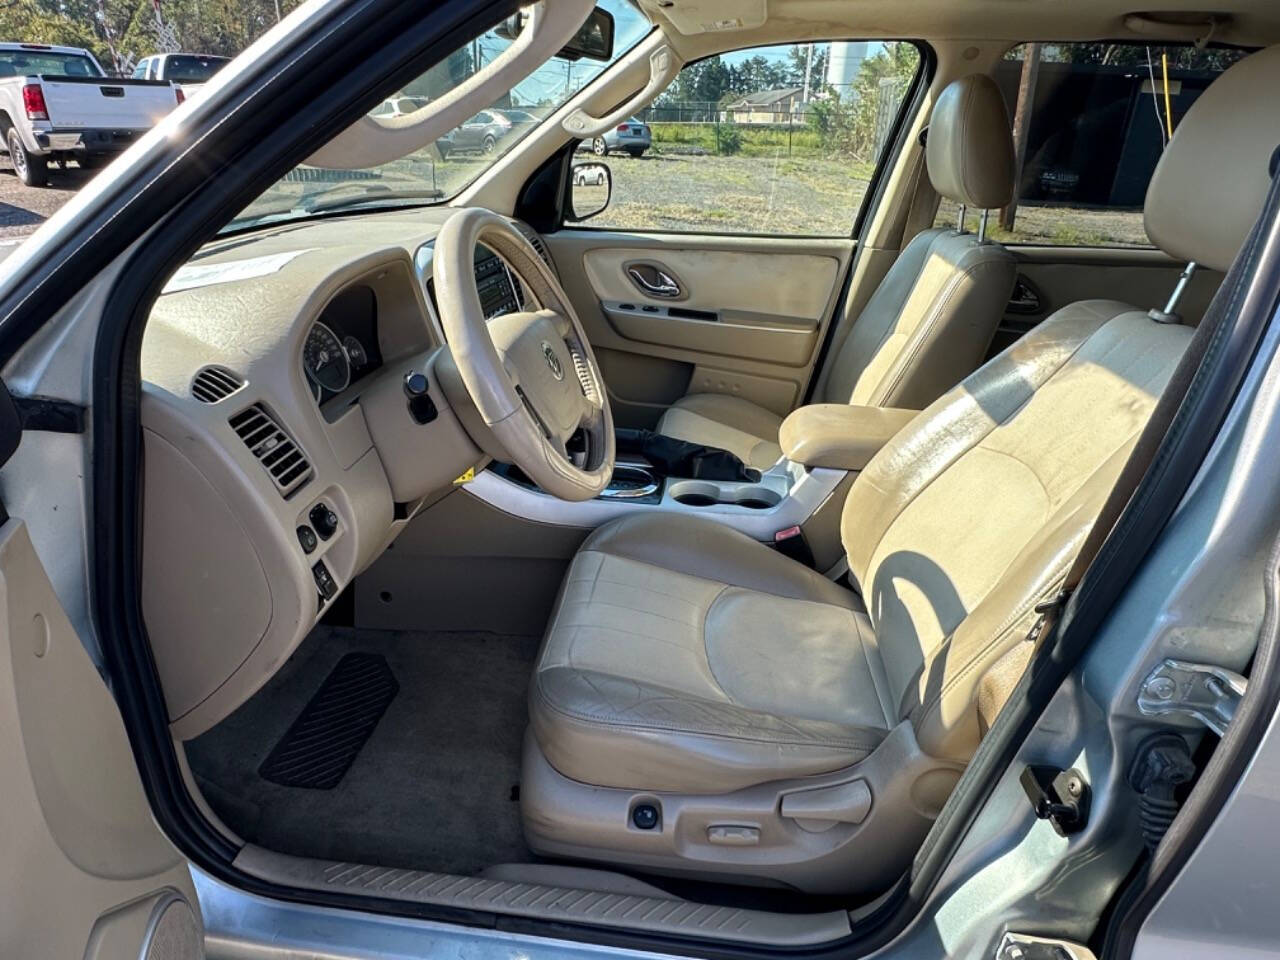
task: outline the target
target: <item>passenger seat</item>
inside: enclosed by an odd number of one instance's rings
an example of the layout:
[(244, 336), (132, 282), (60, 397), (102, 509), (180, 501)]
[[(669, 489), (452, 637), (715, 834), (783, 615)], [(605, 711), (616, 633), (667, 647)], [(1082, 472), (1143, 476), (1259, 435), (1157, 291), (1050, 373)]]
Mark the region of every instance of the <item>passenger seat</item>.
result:
[[(922, 409), (980, 366), (1017, 279), (1015, 259), (1005, 248), (978, 235), (936, 227), (917, 234), (898, 257), (833, 357), (831, 368), (815, 402)], [(965, 206), (986, 210), (1006, 206), (1014, 193), (1015, 163), (1008, 115), (999, 89), (988, 76), (974, 73), (948, 85), (934, 106), (926, 147), (927, 174), (938, 194)], [(729, 394), (702, 393), (684, 396), (665, 412), (657, 431), (668, 436), (729, 450), (757, 469), (768, 469), (782, 456), (778, 438), (782, 419), (770, 410)]]

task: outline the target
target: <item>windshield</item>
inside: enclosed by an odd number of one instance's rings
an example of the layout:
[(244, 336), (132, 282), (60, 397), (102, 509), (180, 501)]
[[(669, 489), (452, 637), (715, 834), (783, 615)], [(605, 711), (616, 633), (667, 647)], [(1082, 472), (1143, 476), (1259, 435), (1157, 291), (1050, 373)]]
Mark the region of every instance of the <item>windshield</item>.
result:
[(208, 80), (228, 62), (226, 58), (183, 55), (170, 56), (166, 62), (165, 79), (182, 84), (202, 83)]
[[(613, 56), (608, 62), (552, 57), (500, 98), (421, 150), (379, 166), (353, 170), (334, 170), (300, 165), (267, 190), (223, 229), (240, 229), (259, 223), (296, 219), (322, 212), (377, 205), (418, 204), (449, 200), (500, 159), (544, 119), (630, 50), (650, 30), (650, 24), (629, 0), (601, 0), (597, 5), (613, 15), (615, 23)], [(512, 41), (491, 30), (454, 51), (444, 61), (369, 109), (372, 116), (385, 117), (410, 113), (457, 86), (508, 48)]]
[(87, 56), (79, 54), (71, 54), (48, 51), (5, 50), (0, 52), (0, 77), (36, 75), (82, 77), (102, 77), (102, 73)]

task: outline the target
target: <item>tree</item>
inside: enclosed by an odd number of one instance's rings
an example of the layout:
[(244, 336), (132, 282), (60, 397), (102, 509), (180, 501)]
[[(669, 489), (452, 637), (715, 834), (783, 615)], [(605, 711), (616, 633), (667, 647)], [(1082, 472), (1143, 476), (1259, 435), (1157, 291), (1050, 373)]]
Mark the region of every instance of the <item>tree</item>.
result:
[(688, 103), (719, 103), (726, 93), (731, 92), (731, 71), (717, 55), (682, 68), (672, 83), (657, 101), (657, 107)]
[(812, 48), (812, 58), (809, 64), (809, 90), (816, 91), (824, 87), (829, 53), (829, 44), (797, 44), (792, 46), (788, 52), (788, 65), (789, 75), (787, 85), (803, 87), (806, 70), (806, 63), (810, 57), (810, 48)]
[(918, 68), (920, 55), (912, 44), (901, 42), (886, 44), (874, 54), (864, 60), (846, 98), (840, 97), (834, 89), (826, 88), (826, 96), (812, 103), (808, 113), (808, 121), (828, 151), (866, 161), (874, 160), (882, 125), (880, 121), (895, 112)]

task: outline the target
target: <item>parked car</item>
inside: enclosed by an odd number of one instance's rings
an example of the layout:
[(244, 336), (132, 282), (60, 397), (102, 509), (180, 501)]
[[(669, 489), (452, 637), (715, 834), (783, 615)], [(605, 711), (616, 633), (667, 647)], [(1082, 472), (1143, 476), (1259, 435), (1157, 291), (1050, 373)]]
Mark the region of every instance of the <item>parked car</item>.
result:
[(599, 136), (583, 142), (598, 156), (605, 156), (612, 151), (622, 150), (634, 157), (641, 157), (651, 146), (652, 140), (651, 131), (648, 125), (634, 117)]
[(575, 167), (573, 171), (572, 180), (574, 186), (604, 186), (608, 181), (608, 173), (603, 165), (592, 163), (583, 163)]
[(528, 130), (542, 122), (540, 118), (524, 110), (515, 108), (495, 110), (512, 124), (512, 132), (518, 136), (522, 136)]
[(457, 151), (475, 151), (487, 154), (493, 153), (499, 142), (511, 134), (513, 130), (513, 123), (496, 108), (480, 112), (452, 131), (453, 149)]
[[(401, 94), (384, 100), (377, 108), (370, 112), (370, 116), (377, 117), (394, 117), (407, 115), (417, 111), (430, 102), (430, 98)], [(442, 159), (446, 158), (454, 148), (453, 135), (452, 131), (442, 135), (436, 139), (435, 144)]]
[(132, 78), (168, 81), (175, 83), (181, 88), (186, 96), (191, 96), (228, 62), (230, 58), (216, 55), (185, 53), (166, 53), (151, 55), (138, 62), (132, 74)]
[(44, 186), (49, 162), (75, 160), (88, 169), (102, 165), (127, 147), (184, 99), (182, 88), (167, 80), (136, 78), (112, 79), (87, 49), (13, 42), (0, 44), (0, 120), (4, 133), (4, 151), (10, 155), (17, 176), (28, 186)]

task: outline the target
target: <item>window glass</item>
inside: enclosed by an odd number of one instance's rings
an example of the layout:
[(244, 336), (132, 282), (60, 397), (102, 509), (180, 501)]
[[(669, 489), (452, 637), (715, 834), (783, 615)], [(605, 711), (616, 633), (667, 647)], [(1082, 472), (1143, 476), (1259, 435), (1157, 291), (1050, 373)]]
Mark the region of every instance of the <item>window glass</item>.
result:
[(709, 58), (686, 66), (651, 107), (579, 148), (607, 157), (614, 183), (611, 202), (589, 225), (616, 229), (796, 235), (849, 235), (869, 182), (919, 64), (919, 51), (910, 43), (834, 42), (755, 48)]
[(30, 75), (82, 77), (102, 77), (102, 73), (92, 61), (84, 55), (38, 50), (7, 50), (0, 53), (0, 77), (9, 77)]
[(200, 84), (208, 81), (219, 70), (230, 61), (224, 57), (177, 54), (169, 56), (166, 62), (166, 79), (181, 84)]
[[(261, 223), (301, 218), (347, 208), (420, 204), (450, 199), (492, 166), (536, 126), (631, 49), (653, 28), (632, 0), (601, 0), (596, 4), (614, 17), (614, 44), (610, 60), (553, 56), (468, 120), (419, 150), (384, 164), (353, 170), (335, 170), (301, 165), (270, 187), (224, 228), (234, 230)], [(490, 64), (512, 45), (510, 34), (500, 24), (459, 47), (443, 61), (379, 103), (369, 105), (371, 116), (392, 117), (410, 114), (448, 92)]]
[[(1021, 160), (1016, 204), (990, 214), (989, 236), (1003, 242), (1082, 246), (1151, 246), (1144, 229), (1142, 210), (1147, 185), (1168, 139), (1184, 114), (1215, 77), (1248, 52), (1236, 49), (1112, 43), (1027, 44), (1013, 48), (998, 66), (994, 77), (1003, 92), (1014, 129), (1015, 148)], [(955, 226), (958, 216), (957, 205), (944, 199), (936, 223)], [(980, 211), (969, 210), (966, 217), (967, 229), (976, 230)], [(1018, 102), (1025, 104), (1022, 120), (1018, 119)]]

